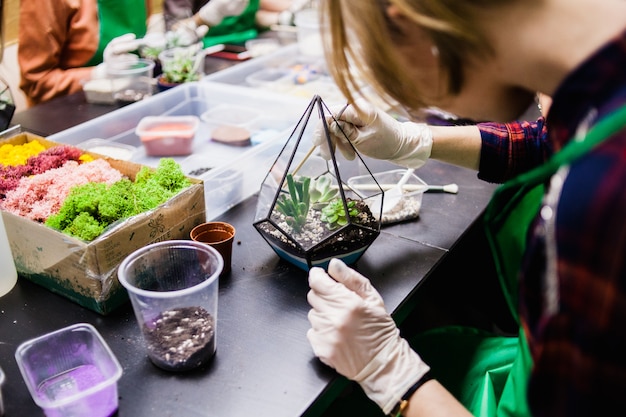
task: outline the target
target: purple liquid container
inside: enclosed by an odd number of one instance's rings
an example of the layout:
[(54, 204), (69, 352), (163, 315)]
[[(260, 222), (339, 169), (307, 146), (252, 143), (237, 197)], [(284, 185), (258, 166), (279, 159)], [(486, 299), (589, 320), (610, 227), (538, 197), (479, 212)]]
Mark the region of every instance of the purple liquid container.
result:
[(92, 325), (83, 323), (73, 325), (24, 342), (17, 349), (15, 355), (19, 368), (34, 401), (44, 412), (47, 417), (68, 417), (73, 416), (108, 417), (114, 414), (118, 407), (117, 382), (122, 374), (121, 366), (104, 340)]

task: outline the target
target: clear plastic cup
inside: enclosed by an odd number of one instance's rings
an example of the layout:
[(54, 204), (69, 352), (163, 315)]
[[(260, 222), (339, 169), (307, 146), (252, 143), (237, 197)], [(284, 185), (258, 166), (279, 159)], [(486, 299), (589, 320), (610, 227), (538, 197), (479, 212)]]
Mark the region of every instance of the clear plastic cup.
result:
[(224, 265), (223, 259), (217, 250), (207, 245), (189, 240), (171, 240), (156, 243), (146, 246), (130, 254), (120, 265), (118, 272), (119, 281), (128, 290), (135, 314), (146, 345), (148, 357), (156, 366), (169, 371), (184, 371), (196, 368), (209, 362), (216, 350), (216, 333), (219, 277)]
[(323, 56), (323, 48), (319, 13), (316, 8), (302, 10), (296, 13), (294, 18), (294, 22), (297, 29), (297, 40), (299, 51), (302, 55), (311, 56)]
[(153, 77), (154, 61), (143, 59), (136, 59), (138, 60), (116, 62), (107, 64), (107, 73), (112, 85), (113, 100), (120, 105), (127, 105), (139, 101), (152, 95), (155, 83)]
[(15, 355), (19, 368), (34, 401), (44, 412), (47, 417), (67, 417), (76, 416), (107, 417), (115, 413), (118, 407), (117, 382), (122, 374), (122, 368), (103, 338), (91, 324), (79, 323), (24, 342), (17, 349)]

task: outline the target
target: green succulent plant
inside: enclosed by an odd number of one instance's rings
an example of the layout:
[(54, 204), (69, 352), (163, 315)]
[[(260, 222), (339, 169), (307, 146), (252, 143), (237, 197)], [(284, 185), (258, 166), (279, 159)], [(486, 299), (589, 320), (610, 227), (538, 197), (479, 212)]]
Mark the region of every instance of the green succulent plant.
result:
[(195, 55), (188, 51), (180, 50), (182, 51), (177, 51), (173, 58), (163, 63), (162, 69), (163, 73), (162, 76), (164, 81), (169, 83), (176, 84), (195, 81), (199, 80), (200, 76), (199, 72), (195, 70), (194, 66), (195, 62)]
[(325, 206), (339, 194), (338, 188), (332, 188), (332, 182), (331, 178), (327, 173), (315, 179), (312, 180), (310, 186), (310, 198), (312, 207), (319, 210)]
[(285, 215), (287, 224), (296, 232), (300, 232), (306, 223), (307, 217), (310, 207), (310, 194), (309, 192), (311, 179), (308, 177), (301, 177), (296, 180), (292, 174), (288, 174), (286, 178), (288, 189), (288, 193), (280, 195), (276, 202), (276, 207), (279, 212)]
[(348, 210), (347, 214), (342, 200), (338, 198), (329, 203), (321, 209), (321, 221), (325, 222), (330, 230), (333, 230), (345, 225), (348, 224), (348, 218), (358, 216), (359, 212), (356, 206), (356, 201), (346, 201), (346, 205)]

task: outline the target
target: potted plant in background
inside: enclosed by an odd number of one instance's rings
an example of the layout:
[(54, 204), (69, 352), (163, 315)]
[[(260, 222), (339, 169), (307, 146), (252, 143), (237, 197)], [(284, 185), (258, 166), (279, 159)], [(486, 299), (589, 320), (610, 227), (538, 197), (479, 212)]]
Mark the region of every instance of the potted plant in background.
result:
[(315, 96), (265, 178), (260, 190), (254, 226), (276, 253), (281, 258), (305, 270), (315, 266), (326, 267), (331, 258), (339, 258), (348, 264), (356, 262), (380, 233), (380, 207), (375, 207), (375, 203), (381, 204), (382, 188), (366, 191), (353, 189), (342, 179), (364, 169), (372, 176), (372, 183), (378, 184), (358, 153), (354, 161), (341, 160), (339, 164), (334, 154), (329, 162), (312, 154), (316, 147), (309, 147), (308, 152), (302, 152), (301, 147), (307, 148), (305, 135), (312, 112), (317, 110), (330, 144), (326, 119), (330, 112), (320, 97)]
[(159, 76), (162, 72), (161, 63), (159, 59), (159, 54), (163, 52), (164, 48), (165, 47), (157, 46), (143, 45), (145, 46), (140, 47), (139, 52), (140, 57), (153, 61), (155, 64), (154, 70), (153, 72), (155, 76)]
[(163, 51), (159, 55), (159, 60), (161, 64), (162, 73), (157, 80), (157, 85), (160, 91), (163, 91), (183, 83), (197, 81), (201, 78), (202, 72), (202, 65), (205, 54), (189, 49), (171, 49)]

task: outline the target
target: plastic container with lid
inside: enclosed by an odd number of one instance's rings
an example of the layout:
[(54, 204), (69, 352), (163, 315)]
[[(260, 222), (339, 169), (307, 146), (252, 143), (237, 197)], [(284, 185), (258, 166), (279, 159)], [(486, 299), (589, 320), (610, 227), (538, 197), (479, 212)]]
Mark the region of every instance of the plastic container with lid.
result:
[(124, 144), (110, 140), (98, 138), (93, 138), (81, 143), (76, 146), (87, 151), (106, 156), (119, 160), (130, 160), (133, 156), (137, 148), (131, 145)]
[(213, 128), (224, 125), (235, 126), (250, 129), (254, 128), (255, 124), (260, 119), (260, 112), (253, 108), (239, 105), (227, 104), (220, 104), (209, 109), (200, 116), (203, 121)]
[(257, 129), (257, 123), (260, 118), (260, 112), (253, 108), (236, 105), (227, 105), (226, 104), (216, 106), (203, 113), (200, 117), (206, 123), (213, 141), (236, 146), (247, 146), (251, 144), (251, 136)]
[(148, 156), (175, 156), (188, 155), (192, 153), (193, 140), (199, 124), (199, 120), (197, 116), (145, 116), (139, 123), (136, 128), (135, 133), (139, 136)]
[[(423, 196), (424, 192), (428, 189), (428, 185), (420, 178), (412, 173), (402, 188), (403, 194), (398, 204), (394, 206), (392, 210), (382, 213), (381, 220), (382, 224), (388, 224), (400, 222), (413, 219), (419, 216)], [(395, 187), (406, 172), (406, 169), (396, 169), (394, 170), (386, 171), (373, 174), (374, 179), (378, 183), (374, 183), (371, 175), (364, 175), (349, 178), (347, 182), (348, 186), (361, 194), (371, 207), (373, 212), (378, 212), (381, 210), (380, 187), (384, 192)]]

